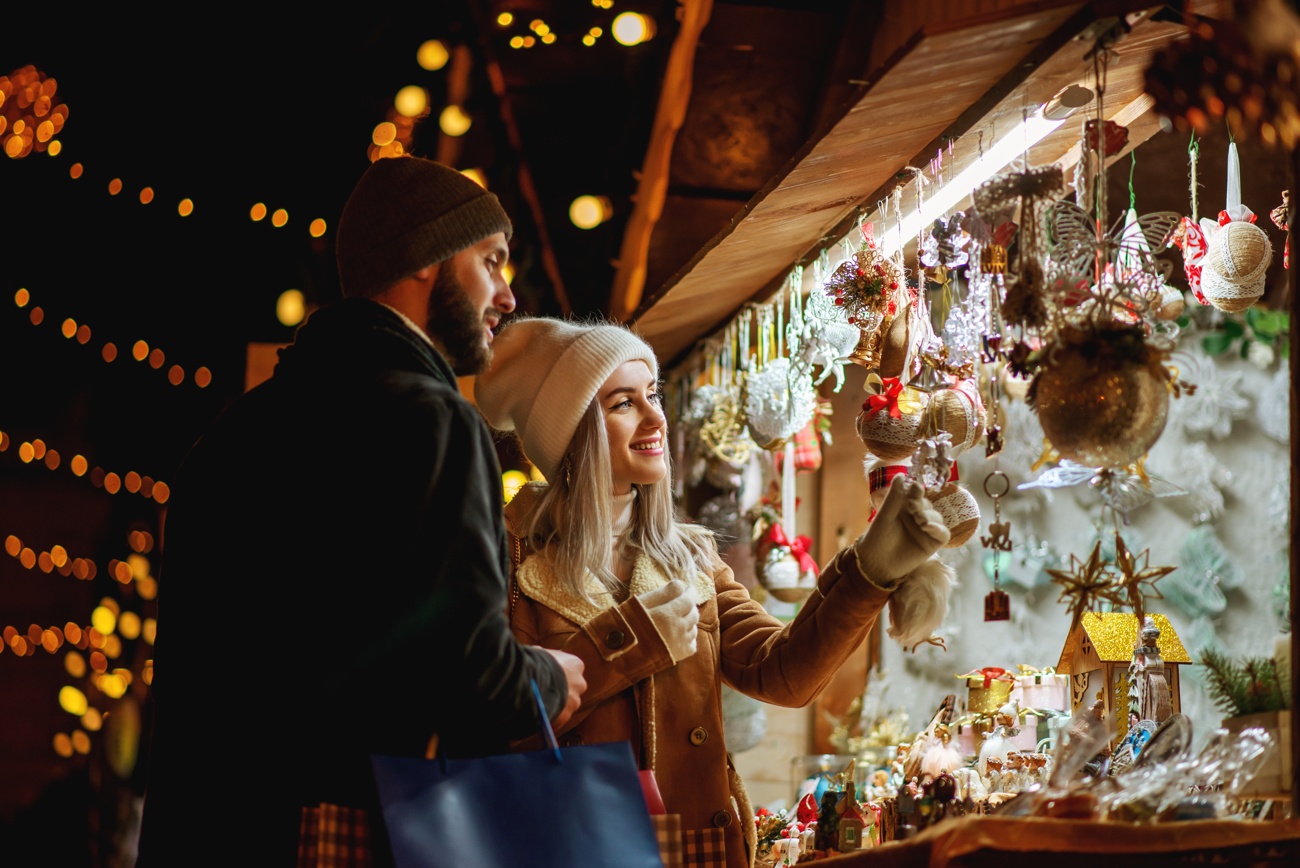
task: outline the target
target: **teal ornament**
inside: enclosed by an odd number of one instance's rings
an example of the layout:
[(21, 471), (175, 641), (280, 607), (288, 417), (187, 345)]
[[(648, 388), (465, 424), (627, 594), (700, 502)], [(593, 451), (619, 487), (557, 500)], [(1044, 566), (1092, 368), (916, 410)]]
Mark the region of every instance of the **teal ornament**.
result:
[(1163, 580), (1160, 587), (1163, 597), (1190, 617), (1217, 616), (1227, 608), (1225, 591), (1240, 587), (1242, 580), (1241, 571), (1231, 559), (1210, 525), (1200, 525), (1189, 532), (1180, 550), (1181, 566)]

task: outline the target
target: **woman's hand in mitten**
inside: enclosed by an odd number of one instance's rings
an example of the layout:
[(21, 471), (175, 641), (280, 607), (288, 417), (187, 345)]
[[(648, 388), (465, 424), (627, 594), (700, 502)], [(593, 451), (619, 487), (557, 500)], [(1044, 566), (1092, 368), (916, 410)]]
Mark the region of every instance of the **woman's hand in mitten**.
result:
[(859, 568), (869, 581), (885, 589), (892, 589), (899, 580), (909, 574), (949, 541), (950, 535), (941, 516), (926, 499), (922, 484), (903, 475), (893, 478), (883, 502), (867, 529), (853, 545)]
[(680, 580), (672, 580), (662, 587), (642, 594), (638, 598), (645, 607), (653, 624), (663, 640), (675, 664), (693, 655), (697, 649), (698, 623), (699, 617), (693, 590), (690, 585)]

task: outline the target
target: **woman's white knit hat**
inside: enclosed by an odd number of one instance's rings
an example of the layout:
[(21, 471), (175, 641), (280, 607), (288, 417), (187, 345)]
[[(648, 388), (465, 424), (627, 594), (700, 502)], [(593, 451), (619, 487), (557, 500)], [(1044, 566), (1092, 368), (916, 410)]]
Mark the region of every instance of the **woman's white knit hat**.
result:
[(490, 425), (498, 430), (517, 431), (526, 456), (549, 481), (555, 479), (562, 460), (582, 418), (606, 380), (622, 363), (642, 359), (656, 379), (659, 373), (655, 353), (647, 343), (623, 325), (574, 322), (550, 318), (520, 318), (505, 326), (493, 340), (493, 359), (489, 369), (476, 378), (474, 400)]

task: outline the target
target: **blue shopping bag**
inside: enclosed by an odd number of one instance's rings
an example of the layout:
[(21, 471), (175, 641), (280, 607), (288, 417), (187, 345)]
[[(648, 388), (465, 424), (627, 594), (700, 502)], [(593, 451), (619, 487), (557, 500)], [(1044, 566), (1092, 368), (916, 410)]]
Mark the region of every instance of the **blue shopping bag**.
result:
[(433, 759), (372, 755), (372, 765), (396, 868), (562, 866), (582, 865), (664, 868), (630, 743), (624, 742), (558, 747), (543, 707), (542, 716), (548, 749), (465, 759)]

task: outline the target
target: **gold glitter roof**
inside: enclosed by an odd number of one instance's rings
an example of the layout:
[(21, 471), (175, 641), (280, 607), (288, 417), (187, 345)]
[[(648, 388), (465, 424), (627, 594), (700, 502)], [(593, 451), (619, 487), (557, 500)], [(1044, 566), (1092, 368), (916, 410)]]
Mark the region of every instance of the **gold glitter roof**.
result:
[[(1092, 643), (1100, 659), (1104, 662), (1126, 662), (1130, 660), (1138, 638), (1137, 618), (1132, 613), (1112, 612), (1108, 613), (1085, 612), (1074, 634), (1082, 631)], [(1163, 660), (1168, 663), (1192, 663), (1190, 657), (1166, 616), (1157, 614), (1149, 614), (1161, 632), (1157, 644)], [(1074, 635), (1068, 638), (1057, 666), (1058, 672), (1071, 672), (1069, 665), (1074, 652)]]

